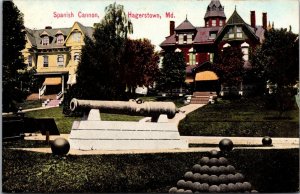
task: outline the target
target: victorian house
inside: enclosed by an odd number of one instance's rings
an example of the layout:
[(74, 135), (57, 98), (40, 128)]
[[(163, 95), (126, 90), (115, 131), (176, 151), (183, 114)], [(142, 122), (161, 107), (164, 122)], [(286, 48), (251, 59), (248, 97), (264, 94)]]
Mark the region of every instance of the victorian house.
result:
[(44, 81), (40, 86), (38, 98), (42, 98), (46, 94), (56, 94), (56, 99), (60, 99), (63, 95), (64, 90), (70, 85), (76, 84), (76, 72), (81, 52), (82, 47), (84, 44), (84, 37), (87, 36), (92, 37), (93, 28), (84, 26), (78, 22), (75, 22), (71, 28), (52, 28), (48, 25), (45, 29), (33, 30), (26, 27), (26, 38), (27, 42), (25, 48), (22, 52), (26, 63), (27, 63), (28, 69), (32, 68), (36, 68), (36, 76), (38, 76)]
[[(251, 18), (250, 25), (245, 22), (238, 13), (236, 9), (234, 11), (227, 21), (224, 11), (224, 6), (222, 6), (219, 0), (211, 0), (210, 4), (207, 7), (204, 19), (204, 26), (200, 27), (196, 27), (186, 19), (175, 28), (175, 24), (174, 21), (170, 21), (170, 34), (159, 46), (165, 51), (183, 52), (186, 64), (186, 83), (189, 83), (192, 87), (194, 91), (216, 91), (221, 87), (218, 81), (218, 76), (212, 69), (214, 56), (217, 52), (221, 52), (224, 48), (232, 46), (240, 48), (244, 54), (245, 68), (249, 68), (251, 66), (248, 61), (249, 59), (249, 47), (254, 48), (262, 42), (264, 38), (264, 32), (267, 28), (267, 14), (263, 12), (262, 22), (264, 26), (257, 26), (256, 23), (255, 11), (251, 11), (250, 14)], [(241, 88), (238, 90), (242, 90), (243, 85), (241, 83)]]

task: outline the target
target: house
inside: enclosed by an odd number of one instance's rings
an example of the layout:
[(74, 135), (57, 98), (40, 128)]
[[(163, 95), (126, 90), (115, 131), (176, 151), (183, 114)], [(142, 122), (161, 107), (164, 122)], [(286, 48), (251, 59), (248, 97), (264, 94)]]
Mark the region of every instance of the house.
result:
[[(238, 47), (244, 52), (245, 68), (252, 66), (248, 61), (249, 59), (249, 48), (254, 48), (258, 45), (261, 44), (264, 38), (264, 31), (267, 30), (267, 13), (263, 13), (262, 22), (264, 26), (257, 26), (256, 23), (255, 11), (250, 11), (251, 21), (250, 20), (251, 25), (247, 24), (241, 17), (236, 9), (234, 11), (227, 21), (224, 11), (224, 7), (219, 0), (211, 0), (211, 1), (207, 8), (204, 18), (204, 26), (200, 27), (195, 27), (187, 18), (175, 28), (175, 22), (170, 20), (170, 33), (160, 45), (163, 51), (168, 51), (183, 52), (186, 64), (186, 83), (190, 84), (193, 91), (218, 91), (222, 85), (220, 85), (218, 76), (212, 69), (213, 60), (216, 53), (222, 51), (223, 48), (231, 46)], [(241, 82), (239, 90), (243, 90), (243, 85)]]
[(44, 80), (40, 87), (38, 98), (42, 98), (43, 95), (48, 94), (56, 94), (56, 100), (62, 97), (64, 91), (68, 85), (72, 85), (76, 83), (76, 71), (80, 57), (82, 47), (84, 44), (84, 37), (87, 36), (92, 37), (93, 32), (93, 28), (84, 26), (78, 22), (75, 22), (71, 28), (53, 28), (49, 26), (45, 27), (45, 29), (33, 30), (26, 27), (26, 43), (25, 48), (22, 52), (28, 68), (36, 68), (36, 76), (40, 77)]

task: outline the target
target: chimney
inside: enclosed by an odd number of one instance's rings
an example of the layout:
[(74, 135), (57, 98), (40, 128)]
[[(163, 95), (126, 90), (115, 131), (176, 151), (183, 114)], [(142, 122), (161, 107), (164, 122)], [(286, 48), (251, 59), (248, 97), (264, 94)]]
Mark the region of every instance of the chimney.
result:
[(175, 25), (175, 21), (170, 21), (170, 36), (174, 34)]
[(251, 18), (250, 16), (251, 22), (251, 26), (254, 28), (256, 28), (256, 22), (255, 11), (251, 11)]
[(262, 24), (264, 29), (268, 28), (267, 27), (267, 14), (268, 13), (264, 12), (262, 14)]
[(45, 29), (52, 29), (52, 27), (50, 26), (46, 26)]

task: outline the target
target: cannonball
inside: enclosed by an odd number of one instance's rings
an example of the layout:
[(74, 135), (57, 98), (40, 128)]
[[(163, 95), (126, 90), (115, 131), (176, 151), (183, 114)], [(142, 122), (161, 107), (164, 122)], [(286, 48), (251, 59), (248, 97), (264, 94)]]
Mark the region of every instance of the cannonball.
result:
[(210, 174), (216, 175), (220, 174), (218, 173), (220, 172), (218, 167), (216, 166), (212, 166), (210, 169)]
[(263, 146), (268, 146), (272, 145), (272, 139), (268, 136), (267, 136), (263, 138), (262, 141)]
[(190, 171), (189, 171), (185, 173), (184, 176), (185, 180), (193, 180), (193, 173)]
[(247, 190), (251, 190), (252, 185), (248, 182), (243, 182), (243, 186), (245, 191)]
[(235, 173), (235, 169), (234, 166), (230, 165), (227, 166), (228, 173)]
[(202, 157), (200, 160), (200, 164), (203, 165), (207, 165), (209, 162), (209, 157)]
[(228, 160), (224, 157), (220, 157), (218, 160), (219, 164), (224, 166), (228, 165)]
[(219, 177), (219, 182), (222, 183), (227, 184), (229, 181), (227, 177), (227, 175), (223, 174), (222, 173)]
[(195, 173), (194, 172), (193, 179), (196, 183), (197, 181), (201, 181), (201, 174), (199, 173)]
[(178, 189), (176, 188), (178, 187), (173, 187), (169, 189), (169, 193), (176, 193)]
[(210, 159), (208, 164), (211, 166), (215, 166), (218, 165), (218, 159), (216, 158), (212, 158)]
[(224, 192), (223, 193), (227, 192), (228, 189), (226, 184), (221, 184), (219, 185), (220, 191), (220, 192)]
[(193, 172), (195, 173), (199, 173), (201, 168), (201, 165), (197, 164), (195, 164), (192, 168)]
[(256, 190), (251, 190), (251, 193), (258, 193), (258, 191)]
[(204, 174), (202, 175), (201, 176), (201, 181), (200, 182), (204, 183), (208, 183), (209, 179), (209, 175), (208, 174)]
[(226, 174), (228, 171), (227, 167), (223, 166), (219, 166), (220, 175), (221, 174)]
[(199, 191), (195, 191), (194, 193), (201, 193)]
[(211, 185), (209, 188), (209, 192), (211, 193), (215, 193), (220, 192), (220, 188), (216, 185)]
[(201, 188), (201, 183), (199, 182), (194, 182), (193, 185), (193, 191), (200, 191), (201, 190), (200, 186)]
[(232, 174), (228, 174), (227, 177), (229, 183), (235, 183), (235, 176)]
[(193, 182), (191, 181), (186, 181), (186, 182), (185, 186), (186, 190), (192, 190), (193, 188)]
[(212, 185), (215, 185), (219, 183), (219, 177), (215, 175), (211, 175), (210, 177), (209, 175), (208, 181), (209, 179), (209, 183)]
[(240, 173), (236, 173), (235, 176), (236, 181), (238, 182), (242, 182), (244, 180), (244, 176)]
[(176, 191), (178, 192), (176, 193), (182, 193), (186, 191), (184, 189), (180, 189)]
[(234, 192), (238, 189), (236, 189), (236, 185), (232, 183), (229, 183), (227, 187), (228, 188), (228, 192)]
[(202, 186), (202, 191), (204, 191), (204, 192), (209, 190), (209, 184), (208, 183), (204, 183), (200, 185)]
[(243, 190), (243, 184), (240, 182), (238, 182), (235, 184), (238, 192), (244, 191)]
[(185, 193), (193, 193), (192, 190), (186, 190)]
[(69, 152), (70, 148), (70, 144), (69, 143), (66, 139), (62, 138), (56, 138), (51, 144), (51, 149), (53, 154), (56, 155), (65, 155)]
[(210, 171), (210, 170), (209, 166), (205, 165), (203, 166), (201, 166), (200, 171), (200, 173), (205, 174), (209, 173)]
[(186, 187), (186, 182), (183, 180), (179, 180), (177, 183), (177, 187), (180, 189), (182, 189)]
[(219, 155), (219, 151), (218, 151), (214, 149), (215, 150), (211, 150), (210, 153), (211, 157), (218, 157)]
[(225, 138), (223, 139), (219, 142), (219, 147), (221, 151), (230, 151), (232, 150), (234, 145), (233, 144), (232, 140)]

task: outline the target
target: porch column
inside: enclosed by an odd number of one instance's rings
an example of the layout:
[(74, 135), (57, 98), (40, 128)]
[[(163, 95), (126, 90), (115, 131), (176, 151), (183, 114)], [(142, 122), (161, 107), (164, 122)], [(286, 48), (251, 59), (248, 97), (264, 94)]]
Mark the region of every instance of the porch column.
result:
[(64, 93), (64, 75), (62, 73), (62, 80), (61, 78), (62, 82), (62, 93)]

